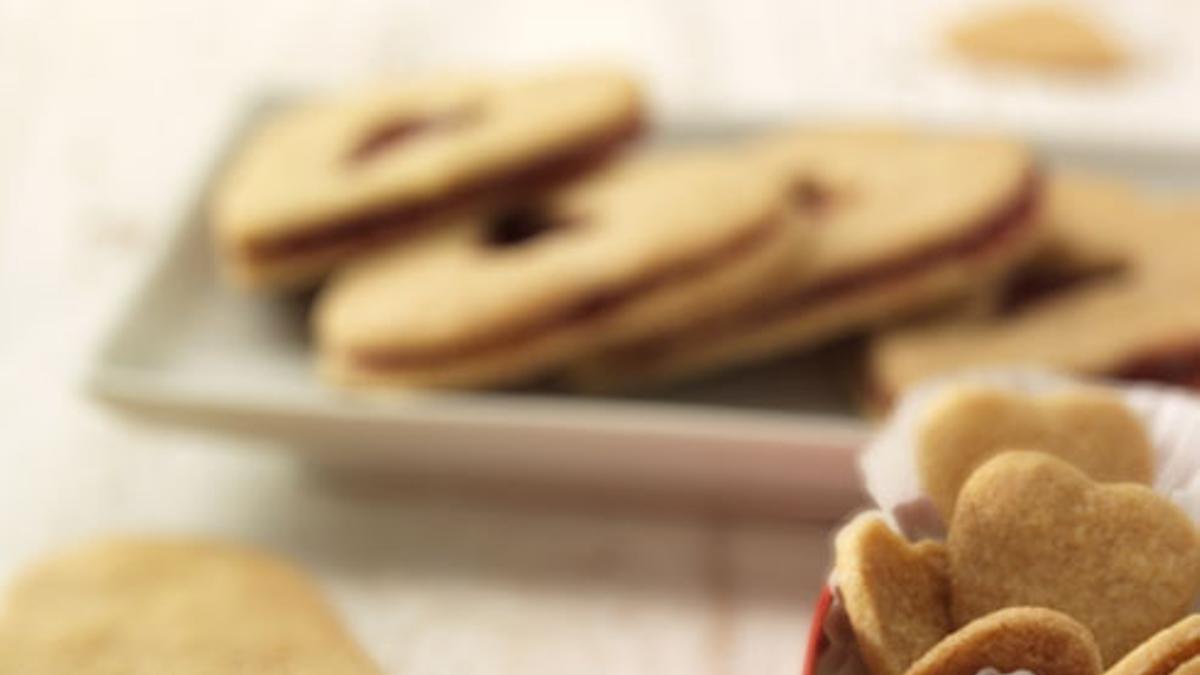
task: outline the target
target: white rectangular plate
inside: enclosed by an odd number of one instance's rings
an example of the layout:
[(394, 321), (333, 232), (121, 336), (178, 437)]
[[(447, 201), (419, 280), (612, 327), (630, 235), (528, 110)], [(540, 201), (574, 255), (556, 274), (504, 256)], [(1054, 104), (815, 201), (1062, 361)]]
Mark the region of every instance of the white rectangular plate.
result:
[[(817, 516), (837, 515), (860, 498), (853, 453), (868, 433), (867, 424), (853, 414), (844, 350), (835, 349), (739, 372), (650, 397), (596, 398), (549, 391), (514, 391), (475, 393), (417, 392), (389, 395), (354, 395), (324, 387), (313, 375), (302, 301), (243, 294), (226, 287), (218, 276), (202, 215), (206, 189), (201, 189), (167, 244), (98, 351), (87, 372), (87, 387), (95, 396), (133, 412), (170, 423), (274, 441), (284, 450), (320, 463), (489, 482), (550, 485), (571, 490), (589, 489), (692, 499)], [(1197, 163), (1127, 153), (1118, 157), (1088, 152), (1088, 148), (1048, 147), (1045, 153), (1051, 160), (1102, 166), (1152, 180), (1196, 183)], [(673, 141), (728, 134), (733, 130), (718, 124), (676, 124), (659, 137)]]

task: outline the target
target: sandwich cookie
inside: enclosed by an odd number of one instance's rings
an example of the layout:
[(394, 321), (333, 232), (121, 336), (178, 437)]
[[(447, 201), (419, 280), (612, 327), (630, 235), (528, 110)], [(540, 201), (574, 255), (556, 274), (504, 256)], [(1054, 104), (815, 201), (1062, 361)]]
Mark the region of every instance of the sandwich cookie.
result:
[(626, 343), (580, 365), (572, 374), (585, 389), (634, 386), (690, 376), (809, 347), (892, 318), (941, 303), (990, 282), (1029, 252), (1035, 240), (1039, 180), (1027, 147), (1000, 139), (935, 137), (882, 131), (791, 133), (759, 143), (750, 151), (792, 186), (792, 218), (797, 227), (815, 230), (812, 249), (778, 290), (687, 330), (660, 333), (644, 340)]
[(551, 187), (599, 166), (640, 131), (644, 119), (640, 94), (632, 79), (622, 72), (578, 69), (523, 78), (442, 78), (368, 90), (346, 98), (303, 105), (280, 114), (256, 132), (219, 182), (210, 207), (218, 248), (228, 275), (245, 286), (262, 287), (299, 285), (316, 280), (338, 264), (366, 250), (407, 235), (447, 214)]
[(886, 331), (873, 339), (868, 355), (872, 402), (882, 406), (921, 380), (961, 369), (1012, 365), (1048, 368), (1078, 374), (1153, 381), (1187, 387), (1200, 387), (1200, 302), (1200, 270), (1194, 253), (1200, 250), (1200, 202), (1142, 196), (1126, 186), (1110, 187), (1107, 181), (1069, 176), (1054, 180), (1049, 191), (1045, 227), (1049, 238), (1046, 251), (1008, 278), (985, 304)]
[(151, 539), (114, 539), (93, 543), (37, 563), (11, 586), (0, 623), (0, 672), (25, 675), (125, 675), (135, 673), (158, 673), (178, 675), (381, 675), (349, 635), (308, 577), (284, 563), (247, 550), (215, 542)]
[(323, 373), (335, 382), (351, 385), (478, 387), (525, 381), (609, 343), (630, 340), (693, 323), (713, 313), (727, 312), (768, 288), (796, 264), (802, 230), (787, 220), (788, 186), (773, 173), (735, 153), (700, 150), (652, 155), (621, 163), (549, 197), (489, 216), (464, 217), (337, 274), (318, 298), (314, 321)]

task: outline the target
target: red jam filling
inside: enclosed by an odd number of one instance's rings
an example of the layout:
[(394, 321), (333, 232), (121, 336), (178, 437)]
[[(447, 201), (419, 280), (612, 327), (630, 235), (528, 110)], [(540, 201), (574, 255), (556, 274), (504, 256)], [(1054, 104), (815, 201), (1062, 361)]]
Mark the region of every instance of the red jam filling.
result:
[(1148, 381), (1200, 390), (1200, 335), (1194, 340), (1184, 341), (1177, 344), (1148, 351), (1126, 360), (1123, 364), (1108, 374), (1119, 379)]
[[(733, 320), (738, 325), (771, 321), (783, 315), (793, 315), (857, 292), (900, 282), (948, 260), (967, 259), (981, 255), (1011, 238), (1018, 236), (1033, 225), (1035, 212), (1040, 196), (1041, 183), (1036, 174), (1031, 173), (1011, 200), (962, 236), (932, 245), (911, 255), (844, 273), (780, 298), (773, 303), (760, 306)], [(621, 350), (621, 358), (648, 363), (685, 341), (699, 341), (707, 331), (717, 332), (725, 330), (730, 322), (727, 316), (720, 321), (690, 331), (643, 342)]]
[(825, 302), (866, 289), (896, 282), (924, 271), (948, 260), (970, 258), (984, 253), (1031, 226), (1034, 222), (1032, 218), (1040, 198), (1040, 181), (1032, 172), (1024, 181), (1016, 196), (1009, 202), (962, 236), (931, 245), (910, 255), (845, 273), (804, 289), (771, 306), (764, 308), (763, 315), (772, 317), (787, 312)]
[(459, 359), (475, 357), (491, 352), (507, 349), (554, 331), (600, 319), (644, 295), (703, 275), (772, 241), (784, 221), (773, 218), (743, 232), (719, 248), (612, 288), (597, 291), (580, 299), (572, 305), (555, 313), (533, 317), (505, 329), (460, 342), (422, 349), (402, 350), (384, 348), (357, 350), (351, 357), (359, 367), (369, 370), (384, 371), (416, 367), (429, 367)]

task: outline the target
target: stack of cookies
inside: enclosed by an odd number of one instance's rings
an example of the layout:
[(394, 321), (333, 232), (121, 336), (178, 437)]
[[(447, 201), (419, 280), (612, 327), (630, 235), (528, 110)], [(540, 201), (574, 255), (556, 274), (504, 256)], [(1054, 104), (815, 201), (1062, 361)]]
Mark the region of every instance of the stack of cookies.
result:
[(1026, 145), (1000, 138), (940, 137), (889, 129), (805, 131), (700, 147), (623, 153), (647, 116), (634, 78), (606, 69), (575, 69), (518, 78), (439, 78), (296, 107), (267, 122), (248, 142), (225, 173), (210, 204), (217, 245), (227, 276), (244, 287), (276, 291), (321, 285), (311, 320), (322, 374), (341, 386), (490, 388), (552, 377), (591, 390), (657, 385), (791, 353), (983, 292), (1036, 252), (1040, 177)]
[[(836, 537), (835, 579), (839, 609), (851, 629), (818, 662), (818, 672), (865, 673), (872, 675), (969, 675), (1026, 671), (1042, 675), (1168, 675), (1200, 672), (1200, 615), (1194, 614), (1200, 595), (1200, 535), (1192, 516), (1152, 486), (1181, 466), (1159, 466), (1160, 458), (1180, 460), (1193, 453), (1196, 438), (1176, 456), (1157, 452), (1140, 417), (1109, 390), (1071, 388), (1040, 396), (979, 387), (953, 387), (923, 409), (914, 426), (911, 453), (922, 498), (885, 513), (868, 511), (851, 521)], [(891, 526), (897, 521), (909, 531), (942, 531), (945, 536), (911, 541)], [(940, 524), (928, 528), (929, 519), (913, 516), (925, 506)]]
[(1072, 373), (1161, 382), (1200, 389), (1200, 266), (1196, 265), (1200, 243), (1200, 204), (1195, 199), (1145, 194), (1121, 182), (1102, 177), (1071, 174), (1051, 177), (1041, 219), (1045, 238), (1038, 251), (998, 285), (967, 306), (881, 332), (872, 340), (867, 358), (871, 397), (883, 405), (921, 381), (971, 367), (1013, 365), (1034, 365)]

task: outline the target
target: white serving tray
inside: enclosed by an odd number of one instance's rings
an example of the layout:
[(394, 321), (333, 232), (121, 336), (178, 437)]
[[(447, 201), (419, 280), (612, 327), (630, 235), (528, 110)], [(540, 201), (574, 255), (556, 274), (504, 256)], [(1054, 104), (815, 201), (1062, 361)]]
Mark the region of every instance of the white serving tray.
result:
[[(282, 450), (321, 464), (422, 477), (441, 477), (506, 485), (531, 485), (702, 500), (723, 505), (821, 517), (838, 515), (861, 499), (853, 454), (867, 437), (868, 425), (855, 415), (847, 383), (845, 350), (833, 349), (716, 378), (648, 398), (601, 398), (536, 390), (477, 393), (421, 392), (366, 396), (333, 390), (319, 383), (312, 371), (302, 300), (243, 295), (223, 284), (216, 271), (202, 210), (206, 188), (201, 188), (159, 256), (103, 341), (86, 373), (86, 387), (95, 397), (133, 413), (162, 422), (271, 441)], [(1097, 165), (1157, 181), (1200, 183), (1200, 162), (1127, 152), (1118, 157), (1067, 146), (1045, 148), (1050, 160)], [(671, 142), (730, 134), (730, 125), (677, 123), (658, 136)]]

